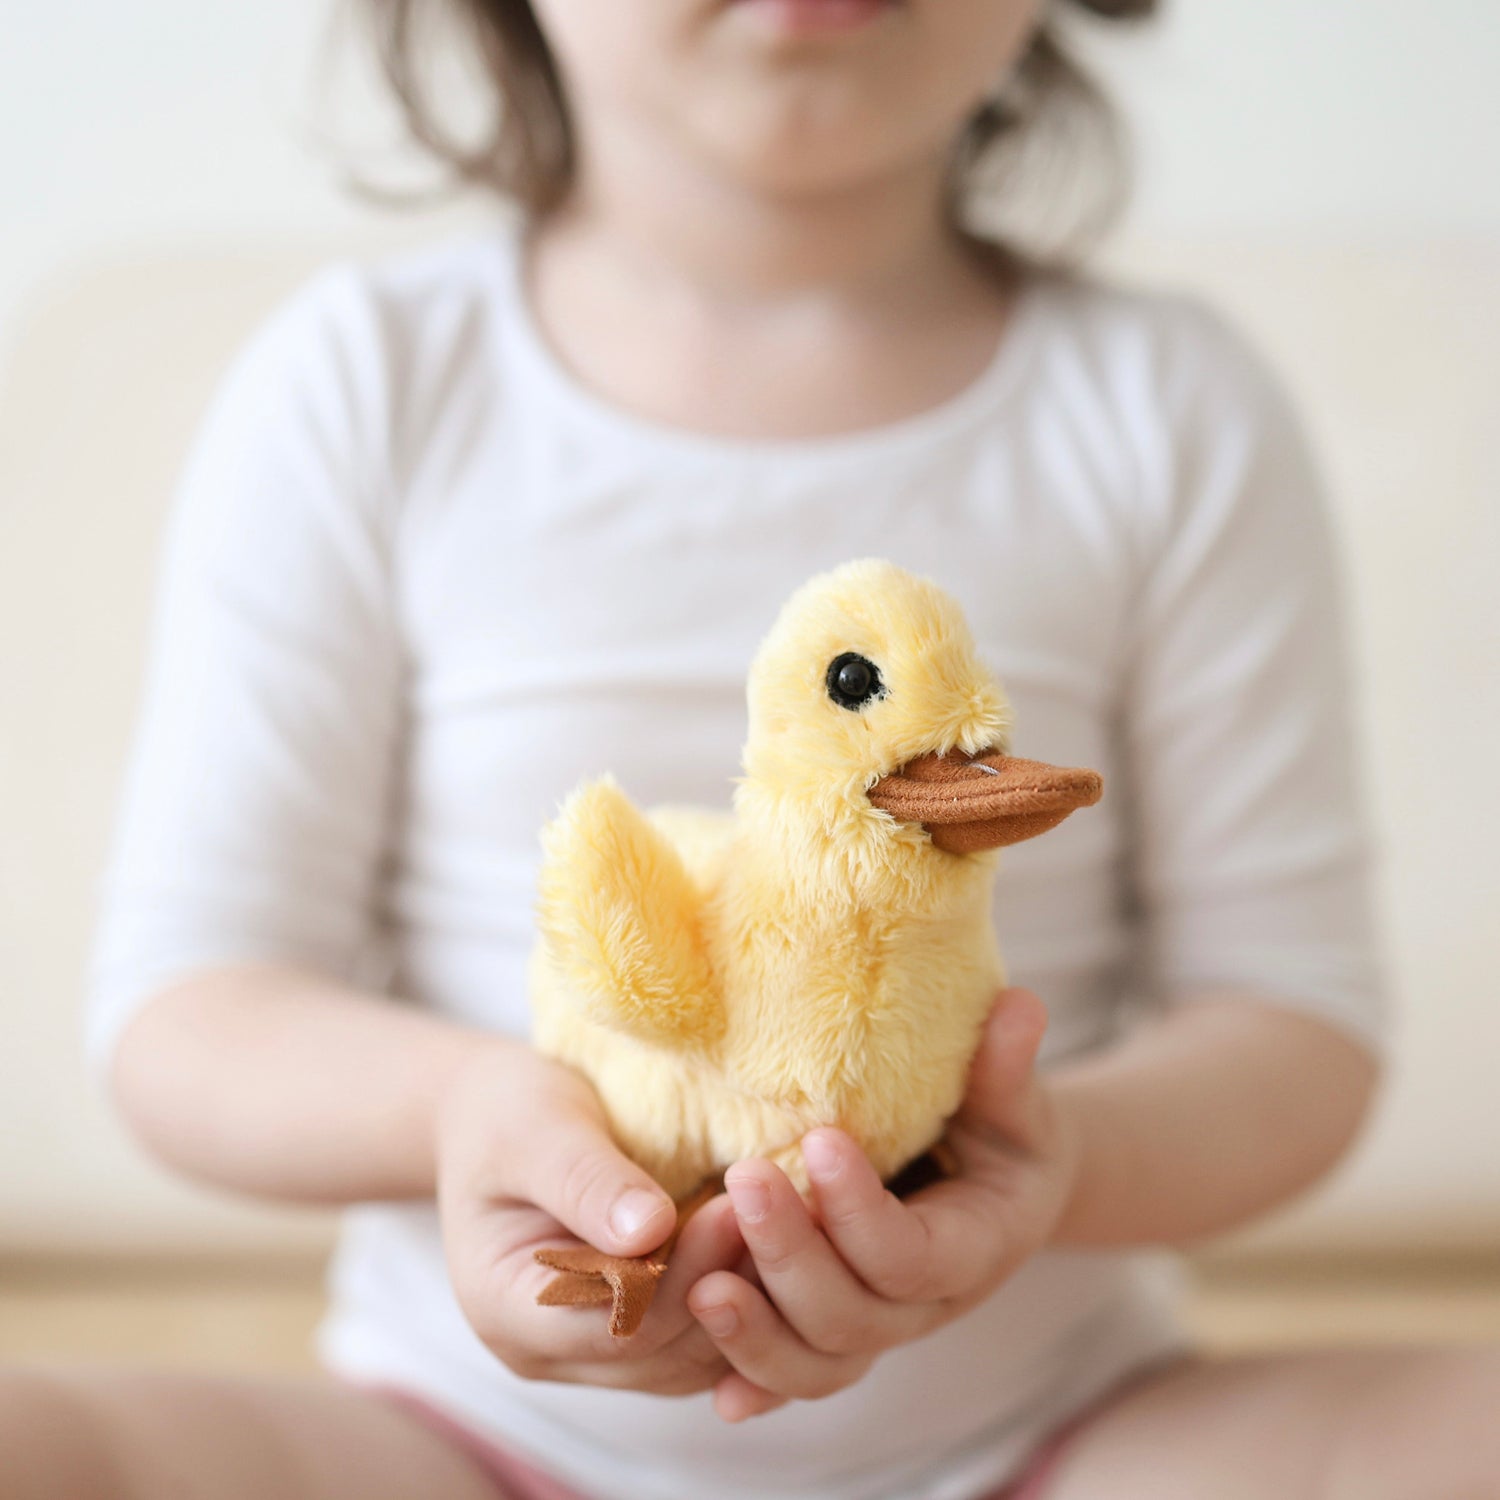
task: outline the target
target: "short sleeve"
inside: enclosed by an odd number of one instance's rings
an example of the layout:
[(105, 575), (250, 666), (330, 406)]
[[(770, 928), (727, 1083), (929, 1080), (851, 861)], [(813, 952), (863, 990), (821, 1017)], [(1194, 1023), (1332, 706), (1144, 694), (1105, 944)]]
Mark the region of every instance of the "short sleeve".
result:
[(218, 963), (261, 959), (305, 962), (343, 975), (356, 963), (370, 932), (374, 890), (387, 831), (400, 721), (403, 667), (391, 602), (388, 488), (378, 340), (353, 271), (334, 267), (282, 305), (233, 362), (210, 403), (178, 484), (161, 558), (146, 681), (101, 899), (84, 1040), (92, 1062), (103, 1069), (125, 1022), (149, 995), (181, 973)]
[(1373, 913), (1372, 853), (1354, 732), (1344, 598), (1330, 515), (1307, 443), (1283, 391), (1238, 339), (1205, 313), (1182, 308), (1175, 348), (1163, 358), (1167, 440), (1154, 480), (1158, 525), (1145, 546), (1125, 704), (1126, 759), (1135, 825), (1135, 878), (1150, 993), (1171, 1006), (1208, 990), (1246, 992), (1320, 1017), (1379, 1051), (1388, 1025), (1387, 987)]

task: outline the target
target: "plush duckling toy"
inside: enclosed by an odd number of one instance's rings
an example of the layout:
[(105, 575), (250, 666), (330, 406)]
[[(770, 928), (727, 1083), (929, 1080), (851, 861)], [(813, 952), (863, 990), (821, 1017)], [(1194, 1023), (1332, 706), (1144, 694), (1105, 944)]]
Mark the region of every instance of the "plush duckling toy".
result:
[[(998, 847), (1036, 836), (1102, 795), (1099, 774), (1011, 757), (1009, 703), (979, 658), (959, 606), (934, 584), (881, 560), (861, 560), (811, 579), (789, 599), (755, 657), (748, 679), (749, 732), (731, 814), (681, 806), (639, 812), (609, 776), (580, 787), (546, 830), (530, 985), (536, 1046), (591, 1079), (621, 1146), (679, 1202), (679, 1221), (720, 1187), (724, 1168), (748, 1156), (767, 1156), (808, 1192), (798, 1142), (813, 1127), (836, 1125), (852, 1135), (886, 1179), (932, 1147), (960, 1102), (983, 1022), (1005, 975), (989, 915)], [(612, 1306), (611, 1331), (623, 1337), (639, 1326), (670, 1248), (632, 1260), (584, 1248), (536, 1252), (558, 1275), (541, 1295), (542, 1302)]]

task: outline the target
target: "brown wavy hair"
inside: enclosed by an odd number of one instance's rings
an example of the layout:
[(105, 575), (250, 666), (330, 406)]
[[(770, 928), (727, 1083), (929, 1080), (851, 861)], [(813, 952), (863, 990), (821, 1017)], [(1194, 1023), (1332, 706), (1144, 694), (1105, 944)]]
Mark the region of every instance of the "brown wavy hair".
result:
[[(529, 0), (360, 0), (382, 71), (400, 107), (410, 136), (442, 165), (453, 186), (476, 186), (498, 192), (534, 214), (544, 214), (565, 199), (575, 175), (576, 145), (564, 84)], [(1124, 199), (1128, 167), (1119, 123), (1105, 94), (1063, 43), (1050, 20), (1039, 27), (1007, 87), (974, 112), (956, 145), (950, 177), (949, 212), (967, 234), (1036, 258), (1065, 259), (1091, 242), (1107, 225)], [(478, 130), (465, 135), (441, 117), (430, 72), (429, 40), (445, 25), (458, 27), (457, 36), (489, 85), (488, 111)], [(1109, 22), (1139, 21), (1157, 13), (1161, 0), (1065, 0), (1073, 10)]]

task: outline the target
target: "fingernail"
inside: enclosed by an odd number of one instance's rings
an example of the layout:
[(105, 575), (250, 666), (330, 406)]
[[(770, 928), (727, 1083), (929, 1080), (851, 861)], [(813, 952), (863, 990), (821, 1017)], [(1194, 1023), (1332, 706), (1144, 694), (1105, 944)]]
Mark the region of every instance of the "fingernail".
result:
[(770, 1194), (765, 1184), (754, 1177), (726, 1179), (726, 1187), (734, 1207), (738, 1220), (743, 1223), (755, 1223), (764, 1218), (770, 1210)]
[(802, 1153), (809, 1172), (814, 1178), (831, 1179), (839, 1173), (842, 1163), (837, 1147), (830, 1137), (818, 1132), (813, 1132), (804, 1137), (801, 1143)]
[(695, 1315), (707, 1331), (716, 1338), (724, 1338), (733, 1335), (739, 1326), (738, 1314), (730, 1304), (717, 1304), (695, 1311)]
[(660, 1214), (666, 1205), (663, 1198), (645, 1189), (633, 1188), (626, 1191), (616, 1202), (610, 1212), (609, 1221), (612, 1231), (622, 1239), (632, 1239)]

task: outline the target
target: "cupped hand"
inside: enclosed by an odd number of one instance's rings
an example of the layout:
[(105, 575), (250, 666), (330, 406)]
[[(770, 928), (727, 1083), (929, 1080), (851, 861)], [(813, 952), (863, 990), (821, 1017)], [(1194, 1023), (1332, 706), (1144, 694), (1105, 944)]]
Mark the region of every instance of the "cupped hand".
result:
[(715, 1409), (730, 1422), (771, 1410), (791, 1398), (815, 1399), (857, 1382), (882, 1351), (928, 1334), (982, 1301), (1048, 1241), (1072, 1193), (1074, 1151), (1068, 1127), (1034, 1065), (1048, 1017), (1040, 1000), (1027, 989), (1002, 991), (987, 1023), (962, 1104), (944, 1138), (957, 1160), (959, 1173), (902, 1201), (887, 1190), (855, 1141), (837, 1129), (818, 1129), (801, 1144), (814, 1195), (811, 1209), (774, 1164), (756, 1158), (731, 1167), (725, 1182), (760, 1285), (727, 1269), (714, 1270), (689, 1288), (686, 1305), (734, 1369), (715, 1385)]
[(498, 1039), (460, 1073), (437, 1119), (438, 1203), (449, 1273), (460, 1306), (477, 1335), (507, 1366), (526, 1378), (582, 1383), (668, 1394), (687, 1394), (710, 1389), (732, 1369), (686, 1307), (686, 1290), (717, 1269), (740, 1265), (745, 1252), (732, 1207), (722, 1195), (697, 1211), (685, 1226), (641, 1328), (626, 1341), (611, 1338), (602, 1308), (539, 1307), (536, 1295), (554, 1274), (533, 1260), (537, 1247), (588, 1244), (613, 1255), (644, 1255), (664, 1243), (675, 1225), (675, 1209), (665, 1190), (619, 1151), (609, 1133), (598, 1098), (583, 1077), (517, 1043)]

